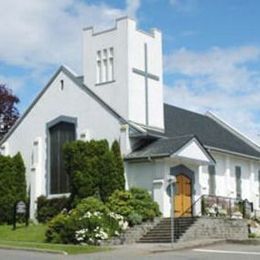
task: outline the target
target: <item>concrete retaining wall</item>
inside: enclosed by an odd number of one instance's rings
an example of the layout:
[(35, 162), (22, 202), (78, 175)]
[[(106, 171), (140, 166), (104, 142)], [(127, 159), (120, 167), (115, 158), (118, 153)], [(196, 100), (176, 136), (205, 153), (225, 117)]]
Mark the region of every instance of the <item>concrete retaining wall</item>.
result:
[(242, 240), (248, 238), (248, 232), (247, 221), (243, 219), (233, 219), (215, 218), (201, 217), (183, 234), (179, 241), (181, 242), (194, 240), (199, 239), (225, 239)]

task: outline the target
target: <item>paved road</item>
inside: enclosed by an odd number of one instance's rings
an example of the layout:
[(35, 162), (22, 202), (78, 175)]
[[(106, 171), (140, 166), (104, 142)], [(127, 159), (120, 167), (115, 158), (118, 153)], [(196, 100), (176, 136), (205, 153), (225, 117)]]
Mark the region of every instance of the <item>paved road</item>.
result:
[(48, 254), (21, 251), (5, 250), (0, 250), (0, 260), (73, 260), (104, 260), (133, 260), (131, 259), (140, 260), (156, 260), (154, 259), (165, 260), (171, 259), (178, 260), (220, 260), (260, 260), (260, 246), (239, 245), (229, 244), (222, 244), (220, 245), (209, 246), (205, 247), (179, 251), (164, 252), (156, 253), (150, 253), (149, 250), (131, 247), (119, 248), (119, 249), (108, 252), (93, 254), (82, 255), (72, 256), (67, 256)]

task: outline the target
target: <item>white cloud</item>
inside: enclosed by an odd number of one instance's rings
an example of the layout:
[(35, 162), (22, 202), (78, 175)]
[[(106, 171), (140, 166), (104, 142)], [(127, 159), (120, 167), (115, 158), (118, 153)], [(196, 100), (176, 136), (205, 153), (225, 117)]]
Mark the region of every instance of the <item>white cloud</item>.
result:
[(24, 1), (16, 0), (0, 0), (0, 15), (1, 19), (0, 28), (0, 37), (1, 41), (0, 48), (0, 62), (12, 65), (25, 66), (31, 68), (44, 67), (49, 65), (66, 64), (77, 70), (81, 67), (81, 31), (83, 27), (94, 25), (96, 28), (101, 29), (114, 25), (114, 19), (129, 13), (134, 17), (140, 5), (140, 1), (127, 1), (126, 8), (124, 9), (113, 8), (103, 3), (93, 4), (77, 0), (28, 0)]
[(141, 0), (127, 0), (127, 13), (130, 17), (135, 18), (136, 18), (136, 14), (141, 4)]
[(209, 84), (232, 91), (235, 89), (242, 89), (254, 87), (256, 83), (259, 83), (260, 73), (249, 68), (247, 63), (252, 63), (258, 61), (260, 58), (260, 48), (252, 46), (240, 47), (227, 49), (223, 49), (215, 47), (205, 52), (195, 52), (184, 49), (182, 49), (175, 51), (170, 55), (165, 58), (165, 70), (169, 73), (177, 73), (194, 78), (201, 79)]
[(260, 48), (252, 46), (244, 46), (240, 47), (223, 49), (219, 48), (213, 48), (205, 52), (197, 52), (184, 49), (175, 51), (165, 58), (165, 68), (166, 74), (171, 75), (174, 79), (171, 85), (165, 87), (165, 96), (166, 102), (201, 112), (208, 110), (212, 111), (248, 135), (255, 140), (259, 139), (258, 135), (260, 132), (260, 109), (259, 105), (260, 95), (260, 72), (255, 65), (259, 67), (260, 57)]
[[(50, 76), (50, 71), (52, 71), (62, 64), (67, 65), (79, 73), (81, 73), (82, 68), (82, 28), (90, 26), (94, 26), (95, 30), (99, 30), (114, 26), (116, 18), (129, 15), (136, 18), (136, 13), (140, 5), (141, 0), (136, 0), (132, 1), (126, 0), (124, 9), (116, 8), (102, 2), (91, 4), (90, 1), (76, 0), (4, 0), (0, 0), (0, 15), (1, 19), (0, 28), (0, 64), (10, 69), (4, 69), (9, 73), (0, 72), (0, 83), (4, 82), (16, 92), (21, 98), (21, 108), (26, 107), (28, 101), (27, 96), (34, 96), (36, 91), (42, 88)], [(16, 71), (27, 71), (23, 76), (20, 72), (17, 76), (9, 76), (13, 69)]]
[(197, 0), (169, 0), (169, 2), (173, 7), (176, 11), (183, 12), (191, 12), (195, 10), (197, 6)]

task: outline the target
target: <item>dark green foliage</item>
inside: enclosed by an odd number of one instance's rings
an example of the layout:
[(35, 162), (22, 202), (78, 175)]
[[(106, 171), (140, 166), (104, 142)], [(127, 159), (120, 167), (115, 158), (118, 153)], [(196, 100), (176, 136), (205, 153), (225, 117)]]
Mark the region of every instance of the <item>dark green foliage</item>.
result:
[(148, 220), (150, 220), (157, 216), (160, 216), (160, 212), (158, 204), (155, 202), (153, 200), (151, 196), (146, 189), (138, 188), (131, 188), (130, 191), (133, 197), (132, 204), (134, 211), (141, 215), (145, 221)]
[(59, 214), (63, 209), (68, 209), (69, 207), (69, 198), (65, 197), (63, 197), (48, 199), (44, 196), (40, 196), (37, 200), (37, 217), (36, 215), (37, 220), (41, 223), (45, 223), (51, 219), (55, 216)]
[(25, 171), (25, 167), (21, 155), (18, 153), (15, 157), (4, 156), (0, 156), (0, 223), (8, 223), (8, 224), (12, 223), (13, 215), (13, 209), (15, 202), (22, 200), (26, 200), (26, 188)]
[(130, 224), (134, 225), (137, 221), (137, 215), (141, 216), (142, 221), (151, 220), (155, 217), (160, 215), (159, 207), (157, 203), (153, 201), (152, 197), (150, 195), (147, 190), (139, 188), (133, 188), (128, 191), (116, 191), (109, 197), (107, 205), (112, 211), (122, 215), (128, 220)]
[(122, 158), (117, 154), (121, 152), (115, 143), (113, 153), (107, 141), (103, 140), (97, 141), (92, 140), (88, 142), (78, 141), (69, 143), (64, 146), (64, 157), (66, 170), (70, 177), (71, 189), (71, 202), (74, 207), (82, 199), (91, 196), (95, 196), (105, 202), (109, 196), (117, 189), (122, 189), (124, 185), (124, 179), (122, 179), (124, 169), (123, 168), (123, 163)]
[(128, 216), (129, 225), (132, 226), (136, 225), (141, 224), (143, 219), (141, 215), (133, 211), (134, 212), (131, 212)]
[(26, 185), (25, 170), (25, 166), (20, 152), (13, 157), (13, 161), (16, 174), (15, 175), (15, 184), (16, 182), (15, 188), (15, 192), (17, 200), (21, 200), (25, 201), (26, 199)]
[(106, 201), (109, 196), (117, 189), (117, 180), (118, 182), (117, 175), (116, 165), (115, 163), (113, 153), (108, 149), (100, 158), (98, 168), (98, 172), (100, 180), (99, 185), (100, 197), (102, 201)]
[(119, 142), (118, 141), (114, 141), (112, 145), (111, 149), (114, 155), (114, 158), (116, 167), (117, 185), (116, 189), (114, 190), (124, 190), (125, 188), (125, 181), (124, 170), (124, 166), (121, 154)]

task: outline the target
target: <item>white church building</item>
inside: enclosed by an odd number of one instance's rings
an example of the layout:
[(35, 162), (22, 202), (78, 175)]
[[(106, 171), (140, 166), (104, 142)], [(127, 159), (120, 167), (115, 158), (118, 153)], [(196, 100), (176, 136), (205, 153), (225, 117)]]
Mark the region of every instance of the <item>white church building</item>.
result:
[(126, 188), (135, 187), (142, 187), (147, 189), (158, 203), (163, 216), (169, 216), (171, 211), (171, 200), (168, 193), (168, 180), (170, 175), (177, 177), (175, 201), (175, 215), (180, 216), (204, 194), (231, 198), (246, 199), (253, 203), (254, 209), (260, 209), (260, 148), (254, 143), (220, 119), (210, 113), (203, 115), (170, 105), (163, 102), (162, 36), (160, 31), (154, 29), (149, 32), (144, 32), (136, 28), (136, 22), (128, 18), (116, 19), (116, 27), (98, 33), (91, 27), (83, 30), (83, 76), (77, 75), (65, 66), (61, 66), (29, 107), (0, 143), (2, 155), (13, 155), (21, 151), (26, 167), (27, 183), (31, 193), (31, 217), (33, 218), (37, 206), (35, 202), (38, 196), (45, 195), (50, 198), (69, 194), (68, 179), (63, 164), (62, 147), (65, 142), (75, 140), (106, 139), (111, 143), (115, 140), (119, 141), (125, 164)]

